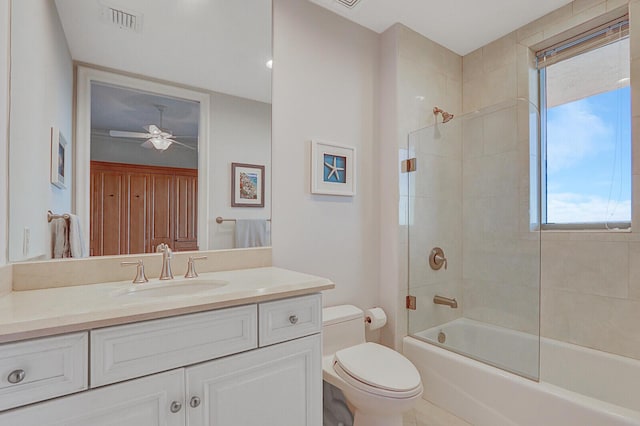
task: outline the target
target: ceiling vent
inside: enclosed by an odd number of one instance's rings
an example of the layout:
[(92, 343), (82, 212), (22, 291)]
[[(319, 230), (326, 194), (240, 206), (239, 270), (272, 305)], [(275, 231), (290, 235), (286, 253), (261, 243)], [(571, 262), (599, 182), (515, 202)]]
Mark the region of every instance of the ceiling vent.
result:
[(102, 11), (102, 17), (103, 21), (110, 25), (118, 27), (119, 29), (136, 32), (141, 32), (142, 28), (142, 22), (143, 14), (121, 8), (104, 5)]
[(350, 9), (356, 6), (361, 0), (334, 0), (338, 3), (341, 4), (346, 7)]

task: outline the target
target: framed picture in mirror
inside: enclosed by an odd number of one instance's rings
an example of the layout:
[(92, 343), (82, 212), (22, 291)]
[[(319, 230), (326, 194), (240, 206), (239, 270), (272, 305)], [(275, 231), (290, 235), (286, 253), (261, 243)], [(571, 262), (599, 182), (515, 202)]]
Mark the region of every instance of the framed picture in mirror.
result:
[(231, 207), (264, 207), (264, 199), (265, 189), (264, 185), (265, 175), (265, 165), (257, 165), (237, 163), (232, 163), (231, 178)]
[(66, 188), (65, 174), (67, 160), (66, 155), (67, 144), (66, 140), (59, 130), (55, 127), (51, 127), (51, 184), (62, 189)]

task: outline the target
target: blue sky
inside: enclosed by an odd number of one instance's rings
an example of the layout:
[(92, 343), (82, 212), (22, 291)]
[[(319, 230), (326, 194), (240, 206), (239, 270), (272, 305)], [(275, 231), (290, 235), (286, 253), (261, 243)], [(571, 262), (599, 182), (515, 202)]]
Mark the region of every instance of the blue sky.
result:
[(547, 223), (630, 221), (631, 203), (631, 161), (630, 86), (622, 88), (547, 109)]

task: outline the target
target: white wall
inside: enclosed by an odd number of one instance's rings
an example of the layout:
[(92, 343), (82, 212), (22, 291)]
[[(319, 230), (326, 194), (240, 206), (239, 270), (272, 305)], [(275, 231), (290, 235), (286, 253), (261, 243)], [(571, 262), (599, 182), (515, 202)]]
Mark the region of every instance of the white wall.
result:
[(7, 207), (8, 184), (8, 104), (9, 100), (8, 96), (9, 84), (8, 74), (9, 72), (9, 48), (10, 26), (10, 13), (9, 0), (0, 0), (0, 265), (4, 265), (7, 261), (8, 205)]
[(380, 281), (379, 292), (380, 304), (387, 314), (388, 324), (380, 333), (380, 342), (394, 348), (401, 348), (401, 337), (407, 333), (407, 317), (403, 302), (407, 294), (407, 271), (406, 262), (408, 249), (407, 240), (407, 226), (388, 226), (401, 223), (400, 212), (401, 195), (406, 200), (406, 193), (399, 192), (399, 164), (393, 165), (393, 159), (406, 159), (398, 149), (400, 144), (398, 137), (399, 122), (398, 105), (398, 34), (399, 25), (394, 25), (381, 35), (380, 50), (380, 87), (379, 126), (380, 148), (378, 181), (380, 186), (380, 260)]
[[(211, 96), (211, 133), (212, 143), (210, 151), (211, 174), (209, 183), (213, 196), (210, 205), (210, 249), (234, 248), (234, 222), (215, 223), (215, 218), (219, 216), (230, 219), (267, 219), (271, 217), (271, 104), (216, 93)], [(265, 207), (231, 207), (231, 163), (265, 165)]]
[[(72, 110), (73, 76), (72, 61), (54, 3), (48, 0), (13, 1), (12, 14), (16, 22), (29, 22), (29, 25), (21, 26), (15, 25), (12, 29), (12, 51), (11, 92), (21, 94), (13, 97), (11, 103), (10, 146), (10, 187), (9, 194), (11, 209), (9, 240), (9, 260), (19, 260), (49, 254), (49, 229), (45, 214), (49, 209), (57, 213), (71, 211), (71, 188), (59, 189), (50, 185), (50, 128), (55, 125), (67, 139), (66, 177), (72, 183)], [(30, 251), (23, 255), (23, 231), (25, 227), (30, 228), (31, 240)]]
[[(347, 303), (368, 307), (378, 303), (379, 273), (379, 213), (377, 127), (379, 36), (307, 1), (295, 0), (274, 0), (273, 136), (272, 144), (273, 174), (273, 265), (328, 277), (336, 283), (336, 290), (325, 292), (324, 305)], [(357, 150), (357, 194), (353, 197), (310, 195), (310, 140), (315, 138), (355, 146)]]

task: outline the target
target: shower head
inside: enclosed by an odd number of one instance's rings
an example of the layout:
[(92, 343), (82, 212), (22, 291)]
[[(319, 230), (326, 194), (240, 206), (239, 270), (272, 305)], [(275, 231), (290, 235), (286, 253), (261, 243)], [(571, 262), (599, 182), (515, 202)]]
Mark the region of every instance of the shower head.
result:
[(454, 116), (454, 115), (447, 112), (437, 107), (434, 107), (433, 111), (434, 115), (441, 114), (442, 116), (442, 123), (446, 123), (455, 117)]

